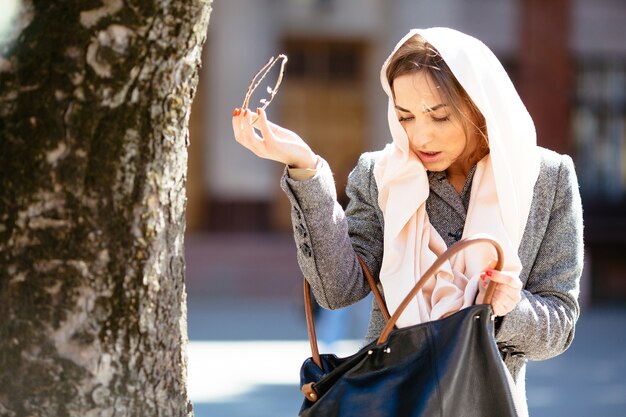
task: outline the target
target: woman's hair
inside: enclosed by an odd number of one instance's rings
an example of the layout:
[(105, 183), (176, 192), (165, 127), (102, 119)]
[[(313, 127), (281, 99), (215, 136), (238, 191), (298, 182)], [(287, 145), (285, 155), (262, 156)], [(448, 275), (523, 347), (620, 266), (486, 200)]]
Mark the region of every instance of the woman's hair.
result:
[[(393, 82), (397, 77), (421, 71), (425, 71), (438, 88), (443, 99), (450, 105), (453, 116), (462, 122), (467, 136), (471, 133), (469, 129), (473, 128), (484, 140), (482, 149), (488, 149), (488, 143), (486, 123), (483, 115), (456, 78), (438, 51), (420, 35), (416, 34), (401, 45), (391, 58), (386, 71), (387, 78), (393, 93)], [(469, 113), (468, 118), (465, 114), (464, 107)]]

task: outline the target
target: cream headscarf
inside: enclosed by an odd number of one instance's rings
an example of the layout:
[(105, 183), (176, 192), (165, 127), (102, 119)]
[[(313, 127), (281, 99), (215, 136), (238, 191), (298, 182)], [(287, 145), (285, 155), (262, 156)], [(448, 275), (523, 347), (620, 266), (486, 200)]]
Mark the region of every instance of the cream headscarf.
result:
[[(536, 149), (536, 135), (533, 122), (504, 69), (493, 53), (480, 40), (448, 28), (412, 29), (398, 44), (381, 69), (381, 84), (389, 97), (388, 118), (393, 142), (387, 145), (373, 170), (379, 191), (379, 204), (384, 214), (384, 254), (380, 276), (388, 308), (393, 312), (423, 273), (446, 248), (446, 244), (430, 222), (426, 210), (426, 200), (429, 194), (429, 183), (426, 171), (418, 157), (409, 150), (408, 138), (396, 115), (392, 92), (385, 73), (390, 59), (401, 45), (415, 34), (419, 34), (438, 51), (457, 79), (486, 119), (490, 153), (478, 163), (473, 179), (469, 204), (463, 237), (484, 233), (494, 237), (503, 247), (505, 258), (504, 270), (519, 274), (521, 267), (518, 251), (528, 217), (535, 183), (539, 172), (539, 161)], [(480, 274), (495, 257), (493, 249), (479, 244), (458, 255), (440, 269), (407, 308), (396, 324), (401, 327), (441, 318), (474, 303)]]

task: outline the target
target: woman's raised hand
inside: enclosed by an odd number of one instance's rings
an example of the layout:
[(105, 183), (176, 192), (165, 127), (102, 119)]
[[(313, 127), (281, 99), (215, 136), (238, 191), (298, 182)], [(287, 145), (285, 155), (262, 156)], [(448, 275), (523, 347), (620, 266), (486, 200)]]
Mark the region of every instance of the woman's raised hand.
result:
[[(280, 162), (294, 168), (316, 168), (318, 157), (311, 149), (297, 134), (268, 121), (265, 110), (257, 109), (258, 117), (253, 122), (251, 110), (236, 108), (233, 113), (232, 124), (236, 141), (260, 157)], [(260, 136), (256, 133), (255, 128), (260, 131)]]

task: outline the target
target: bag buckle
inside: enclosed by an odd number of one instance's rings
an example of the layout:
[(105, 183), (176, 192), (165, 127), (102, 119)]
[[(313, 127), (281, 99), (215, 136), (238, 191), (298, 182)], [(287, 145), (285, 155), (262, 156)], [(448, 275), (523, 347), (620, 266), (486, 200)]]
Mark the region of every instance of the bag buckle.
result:
[(305, 384), (301, 387), (301, 391), (309, 401), (313, 402), (317, 401), (318, 397), (318, 395), (314, 388), (314, 384), (315, 383), (312, 382)]

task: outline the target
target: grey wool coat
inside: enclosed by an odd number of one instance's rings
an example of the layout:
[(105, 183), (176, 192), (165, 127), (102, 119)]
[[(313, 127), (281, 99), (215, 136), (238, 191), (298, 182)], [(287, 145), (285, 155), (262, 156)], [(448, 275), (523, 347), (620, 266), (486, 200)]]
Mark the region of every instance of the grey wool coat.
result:
[[(578, 295), (583, 262), (582, 209), (577, 181), (572, 160), (568, 157), (539, 147), (541, 164), (525, 232), (518, 251), (523, 268), (519, 277), (523, 284), (522, 299), (515, 309), (499, 320), (496, 329), (496, 342), (507, 351), (505, 362), (513, 377), (518, 389), (525, 394), (524, 379), (526, 361), (547, 359), (563, 352), (571, 344), (579, 312)], [(372, 169), (381, 152), (364, 153), (349, 177), (346, 191), (350, 201), (345, 211), (337, 202), (333, 174), (324, 160), (315, 176), (305, 181), (294, 181), (286, 172), (280, 183), (291, 203), (291, 213), (300, 268), (310, 283), (317, 301), (325, 308), (334, 309), (350, 305), (367, 296), (370, 291), (357, 259), (357, 254), (363, 258), (375, 279), (378, 278), (383, 256), (383, 214), (378, 205), (378, 192)], [(366, 342), (374, 341), (384, 326), (384, 320), (378, 307), (374, 301)]]

